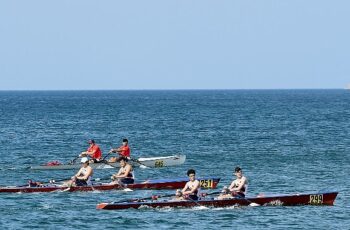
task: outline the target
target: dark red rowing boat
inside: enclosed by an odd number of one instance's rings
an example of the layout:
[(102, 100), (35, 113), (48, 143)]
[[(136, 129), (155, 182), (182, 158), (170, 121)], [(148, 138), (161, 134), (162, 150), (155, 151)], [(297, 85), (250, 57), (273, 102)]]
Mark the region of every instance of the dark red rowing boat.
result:
[(105, 209), (109, 210), (118, 209), (124, 209), (133, 208), (137, 209), (141, 207), (165, 208), (172, 207), (194, 207), (198, 206), (213, 207), (243, 206), (284, 206), (307, 205), (333, 205), (335, 199), (338, 193), (339, 192), (328, 192), (322, 193), (317, 192), (313, 193), (294, 194), (286, 195), (277, 195), (261, 197), (233, 198), (221, 200), (216, 199), (212, 198), (212, 199), (207, 198), (196, 201), (192, 200), (186, 200), (178, 201), (174, 200), (154, 201), (140, 201), (130, 202), (108, 203), (101, 203), (97, 205), (97, 209)]
[[(93, 191), (97, 190), (101, 191), (119, 189), (123, 189), (127, 188), (132, 189), (176, 189), (183, 188), (188, 180), (188, 178), (179, 178), (177, 179), (169, 179), (147, 180), (138, 182), (133, 184), (129, 184), (125, 186), (122, 186), (118, 184), (98, 183), (91, 186), (80, 186), (72, 187), (62, 186), (55, 184), (49, 184), (42, 187), (31, 187), (27, 186), (15, 187), (17, 186), (0, 187), (0, 193), (29, 193), (42, 192), (65, 191), (73, 192), (78, 191)], [(209, 178), (199, 178), (200, 183), (202, 188), (211, 189), (216, 188), (221, 178), (207, 177)]]

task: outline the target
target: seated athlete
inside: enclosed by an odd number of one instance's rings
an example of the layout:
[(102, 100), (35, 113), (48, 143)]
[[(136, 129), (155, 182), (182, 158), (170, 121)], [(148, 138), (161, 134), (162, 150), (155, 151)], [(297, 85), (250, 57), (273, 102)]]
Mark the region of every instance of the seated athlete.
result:
[(235, 197), (242, 198), (246, 197), (245, 196), (246, 191), (248, 183), (247, 179), (244, 175), (243, 177), (242, 169), (240, 167), (236, 167), (234, 173), (236, 175), (236, 179), (232, 181), (231, 185), (227, 188), (228, 187), (224, 187), (224, 188), (221, 195), (217, 198), (219, 199), (223, 199)]
[(85, 186), (93, 184), (91, 182), (91, 181), (93, 173), (93, 169), (89, 166), (89, 161), (87, 157), (83, 157), (81, 160), (82, 166), (79, 171), (75, 174), (67, 184), (69, 187), (74, 186)]
[(91, 140), (88, 141), (89, 145), (89, 149), (88, 147), (87, 151), (83, 152), (78, 156), (83, 157), (87, 157), (87, 156), (91, 158), (90, 163), (97, 163), (101, 161), (102, 159), (102, 152), (100, 148), (95, 142), (92, 138)]
[(117, 183), (124, 184), (133, 184), (134, 182), (134, 178), (133, 169), (131, 165), (127, 163), (128, 159), (124, 157), (122, 157), (118, 160), (120, 164), (120, 168), (118, 172), (118, 173), (112, 175), (111, 178), (113, 182), (112, 182), (113, 184)]
[(180, 195), (184, 198), (182, 199), (193, 200), (197, 200), (199, 199), (198, 194), (199, 194), (200, 184), (198, 180), (196, 180), (195, 175), (195, 170), (191, 169), (190, 168), (187, 172), (187, 174), (189, 178), (189, 180), (181, 191), (181, 194), (180, 191), (176, 191), (176, 196), (180, 196)]
[(184, 200), (184, 198), (181, 190), (179, 189), (177, 189), (175, 193), (175, 196), (171, 198), (174, 200)]
[(112, 163), (116, 162), (119, 162), (119, 159), (123, 157), (126, 158), (130, 158), (130, 147), (128, 145), (128, 139), (123, 139), (122, 145), (118, 148), (116, 149), (112, 149), (108, 152), (112, 153), (116, 153), (120, 156), (116, 157), (113, 157), (108, 161)]

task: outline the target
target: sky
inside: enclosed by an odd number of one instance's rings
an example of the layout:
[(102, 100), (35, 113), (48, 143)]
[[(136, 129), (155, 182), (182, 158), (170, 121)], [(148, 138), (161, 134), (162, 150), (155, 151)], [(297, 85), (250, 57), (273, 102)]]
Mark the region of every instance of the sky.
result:
[(0, 90), (94, 90), (161, 89), (290, 89), (345, 88), (350, 82), (350, 1), (346, 0), (224, 0), (214, 1), (194, 0), (132, 0), (128, 1), (108, 0), (100, 1), (82, 0), (38, 1), (1, 0), (0, 5)]

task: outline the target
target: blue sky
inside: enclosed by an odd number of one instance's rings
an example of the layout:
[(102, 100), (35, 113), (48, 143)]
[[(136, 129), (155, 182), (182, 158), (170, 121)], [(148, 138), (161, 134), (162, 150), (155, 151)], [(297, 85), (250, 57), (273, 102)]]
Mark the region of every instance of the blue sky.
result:
[(5, 0), (0, 2), (0, 90), (109, 89), (275, 89), (298, 88), (343, 88), (350, 83), (350, 1), (290, 0), (192, 1), (188, 0), (166, 1), (106, 1), (71, 0), (49, 1), (27, 1)]

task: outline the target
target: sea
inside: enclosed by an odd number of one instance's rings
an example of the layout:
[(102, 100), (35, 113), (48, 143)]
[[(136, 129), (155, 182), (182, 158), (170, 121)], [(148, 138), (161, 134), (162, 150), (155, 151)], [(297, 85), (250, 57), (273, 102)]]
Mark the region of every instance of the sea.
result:
[[(240, 166), (249, 183), (248, 196), (326, 191), (339, 191), (334, 206), (296, 206), (292, 207), (278, 206), (211, 208), (196, 207), (192, 208), (150, 208), (119, 210), (96, 210), (96, 204), (103, 202), (110, 202), (128, 198), (138, 198), (173, 193), (173, 190), (163, 191), (154, 190), (132, 191), (117, 190), (101, 192), (59, 192), (30, 194), (20, 193), (8, 194), (0, 193), (0, 229), (7, 229), (350, 229), (350, 91), (340, 89), (306, 90), (149, 90), (91, 91), (0, 91), (0, 186), (25, 185), (29, 179), (36, 181), (58, 180), (71, 177), (77, 170), (41, 171), (29, 171), (28, 167), (56, 160), (66, 164), (88, 148), (87, 140), (94, 139), (105, 155), (112, 148), (120, 145), (123, 138), (128, 138), (133, 158), (184, 154), (188, 157), (183, 165), (160, 168), (135, 168), (136, 179), (184, 178), (188, 169), (195, 169), (198, 177), (214, 176), (221, 178), (218, 189), (206, 192), (219, 191), (234, 179), (233, 171), (236, 166)], [(94, 178), (109, 177), (116, 169), (95, 170)]]

